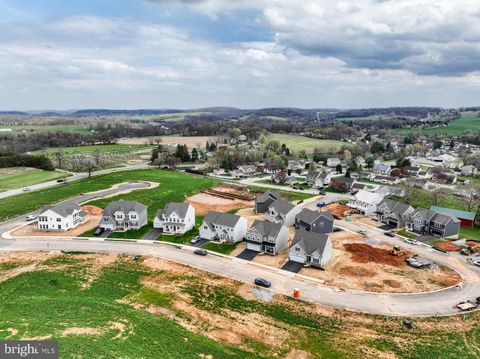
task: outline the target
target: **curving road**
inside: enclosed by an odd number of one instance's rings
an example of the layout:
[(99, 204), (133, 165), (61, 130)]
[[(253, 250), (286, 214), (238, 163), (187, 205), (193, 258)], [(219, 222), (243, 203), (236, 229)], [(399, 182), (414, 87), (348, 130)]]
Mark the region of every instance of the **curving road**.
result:
[[(0, 224), (0, 233), (4, 238), (0, 240), (0, 252), (31, 250), (106, 252), (149, 255), (183, 264), (250, 284), (257, 277), (262, 277), (272, 281), (272, 291), (286, 295), (292, 295), (294, 287), (301, 290), (301, 299), (313, 303), (331, 306), (337, 308), (374, 314), (415, 317), (420, 316), (451, 315), (459, 313), (455, 306), (459, 302), (469, 299), (473, 300), (480, 295), (480, 270), (464, 261), (465, 259), (455, 254), (446, 254), (421, 246), (409, 245), (397, 238), (386, 237), (380, 229), (356, 223), (337, 221), (336, 226), (353, 232), (360, 228), (368, 230), (369, 237), (391, 244), (400, 245), (422, 256), (447, 266), (457, 271), (463, 278), (463, 285), (433, 292), (402, 294), (388, 294), (350, 290), (342, 290), (323, 285), (317, 280), (232, 257), (212, 254), (205, 257), (194, 255), (194, 247), (186, 246), (181, 247), (150, 241), (139, 241), (135, 243), (107, 241), (99, 238), (87, 240), (81, 240), (73, 238), (51, 238), (37, 237), (33, 239), (9, 239), (8, 232), (25, 223), (23, 216)], [(115, 188), (83, 195), (66, 201), (79, 203), (128, 189), (145, 188), (145, 183), (128, 183)]]

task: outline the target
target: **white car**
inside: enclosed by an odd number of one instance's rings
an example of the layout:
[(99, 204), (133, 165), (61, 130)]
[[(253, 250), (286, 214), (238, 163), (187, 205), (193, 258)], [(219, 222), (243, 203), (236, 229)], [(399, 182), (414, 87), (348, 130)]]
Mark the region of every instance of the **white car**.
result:
[(26, 220), (28, 221), (32, 221), (36, 219), (37, 219), (38, 216), (36, 215), (28, 215), (27, 217), (26, 215)]
[(472, 264), (476, 266), (480, 267), (480, 261), (476, 260), (478, 261), (472, 261)]
[(367, 231), (365, 230), (357, 230), (357, 234), (358, 233), (362, 235), (367, 235)]
[(27, 187), (23, 189), (23, 192), (27, 192), (31, 191), (31, 189)]
[(412, 244), (414, 245), (418, 243), (418, 241), (414, 239), (406, 238), (404, 241), (407, 243)]

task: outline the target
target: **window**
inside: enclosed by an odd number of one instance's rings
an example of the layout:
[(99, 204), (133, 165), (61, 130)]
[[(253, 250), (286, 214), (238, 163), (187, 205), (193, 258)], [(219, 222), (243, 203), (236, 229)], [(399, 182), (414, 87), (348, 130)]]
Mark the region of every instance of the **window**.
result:
[(56, 218), (57, 223), (58, 222), (61, 222), (61, 218)]
[(297, 246), (296, 248), (295, 246), (295, 251), (300, 252), (300, 248)]

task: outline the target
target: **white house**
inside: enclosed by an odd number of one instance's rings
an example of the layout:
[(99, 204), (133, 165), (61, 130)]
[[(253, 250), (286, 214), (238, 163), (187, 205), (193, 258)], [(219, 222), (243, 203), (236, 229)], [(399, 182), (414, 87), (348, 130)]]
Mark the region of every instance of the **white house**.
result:
[(246, 234), (246, 248), (255, 251), (274, 255), (288, 248), (288, 228), (281, 224), (267, 221), (255, 220), (253, 224)]
[(311, 266), (324, 268), (330, 260), (332, 256), (332, 242), (328, 235), (298, 230), (295, 235), (289, 250), (289, 260), (295, 262), (302, 263), (307, 266)]
[(295, 222), (295, 218), (297, 214), (301, 211), (300, 207), (296, 206), (289, 202), (282, 199), (277, 199), (269, 205), (268, 210), (266, 213), (268, 220), (274, 223), (278, 223), (282, 224), (286, 226), (293, 226)]
[(195, 208), (189, 204), (181, 203), (169, 203), (162, 209), (158, 210), (154, 219), (153, 227), (161, 229), (163, 233), (174, 234), (183, 234), (193, 229), (195, 224)]
[(140, 228), (147, 224), (147, 206), (144, 205), (136, 201), (132, 201), (119, 200), (110, 203), (104, 210), (103, 215), (98, 226), (111, 231), (120, 231), (135, 230)]
[(247, 220), (243, 217), (236, 215), (226, 213), (222, 213), (214, 211), (210, 211), (204, 218), (201, 226), (199, 230), (199, 234), (201, 238), (209, 240), (214, 240), (222, 242), (235, 243), (243, 240), (247, 231)]
[(341, 160), (338, 158), (328, 158), (326, 164), (329, 167), (335, 167), (340, 164), (341, 164)]
[(386, 174), (388, 175), (391, 171), (391, 165), (383, 163), (376, 163), (373, 168), (373, 172), (382, 174)]
[(468, 166), (464, 166), (460, 168), (462, 176), (475, 176), (477, 173), (477, 169), (475, 166), (471, 165), (466, 165)]
[(66, 231), (76, 227), (86, 221), (88, 217), (87, 213), (83, 211), (79, 205), (70, 203), (62, 203), (57, 205), (44, 207), (40, 212), (35, 229), (43, 231)]
[(360, 190), (355, 194), (353, 199), (347, 204), (349, 207), (367, 216), (374, 215), (377, 209), (377, 205), (382, 201), (384, 197), (376, 193), (371, 192), (364, 190)]

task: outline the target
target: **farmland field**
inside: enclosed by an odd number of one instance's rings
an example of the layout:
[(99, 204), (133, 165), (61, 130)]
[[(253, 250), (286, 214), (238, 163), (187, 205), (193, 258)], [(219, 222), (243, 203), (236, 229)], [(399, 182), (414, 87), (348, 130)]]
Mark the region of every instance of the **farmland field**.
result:
[(271, 134), (266, 137), (266, 141), (270, 141), (274, 140), (280, 142), (280, 144), (285, 144), (291, 150), (298, 153), (300, 150), (304, 150), (308, 153), (313, 153), (313, 150), (318, 147), (321, 148), (332, 148), (339, 149), (343, 145), (347, 145), (349, 144), (341, 141), (331, 140), (324, 140), (314, 139), (302, 136), (295, 135), (281, 134)]
[(215, 138), (207, 136), (157, 136), (155, 137), (145, 137), (123, 138), (118, 141), (119, 144), (128, 145), (143, 145), (148, 144), (152, 141), (156, 139), (160, 139), (162, 144), (168, 145), (175, 144), (179, 144), (186, 145), (190, 148), (198, 147), (204, 148), (207, 141), (211, 142)]
[(87, 125), (77, 124), (68, 125), (64, 124), (62, 125), (11, 125), (13, 126), (5, 125), (0, 125), (0, 129), (11, 129), (11, 132), (4, 132), (7, 134), (12, 134), (16, 135), (21, 134), (32, 134), (48, 132), (59, 132), (72, 133), (87, 134), (91, 132), (91, 126)]
[[(459, 119), (453, 121), (446, 126), (438, 127), (434, 127), (421, 130), (414, 130), (421, 134), (435, 135), (458, 136), (462, 135), (465, 130), (470, 130), (477, 134), (480, 130), (480, 117), (476, 113), (468, 112), (464, 112)], [(414, 131), (413, 129), (403, 128), (398, 131), (405, 132), (409, 132)]]
[(54, 171), (47, 171), (39, 169), (27, 167), (14, 167), (10, 168), (0, 168), (0, 191), (11, 190), (9, 189), (19, 188), (36, 184), (61, 178), (68, 176), (68, 175), (62, 172)]
[(88, 153), (92, 153), (97, 150), (101, 151), (103, 153), (126, 153), (142, 151), (148, 151), (155, 146), (143, 144), (132, 144), (128, 145), (124, 144), (112, 144), (110, 145), (91, 145), (87, 146), (67, 147), (50, 148), (33, 152), (33, 154), (42, 155), (50, 155), (57, 152), (61, 152), (66, 155), (73, 154)]
[[(479, 313), (443, 318), (420, 318), (411, 320), (414, 330), (402, 325), (402, 318), (367, 315), (312, 305), (278, 295), (270, 297), (263, 290), (188, 267), (150, 257), (135, 258), (114, 254), (103, 254), (27, 252), (0, 255), (0, 310), (0, 339), (44, 338), (58, 341), (62, 358), (286, 358), (357, 358), (462, 359), (478, 357), (479, 351), (476, 342), (480, 334)], [(264, 301), (257, 299), (258, 292), (263, 293)]]

